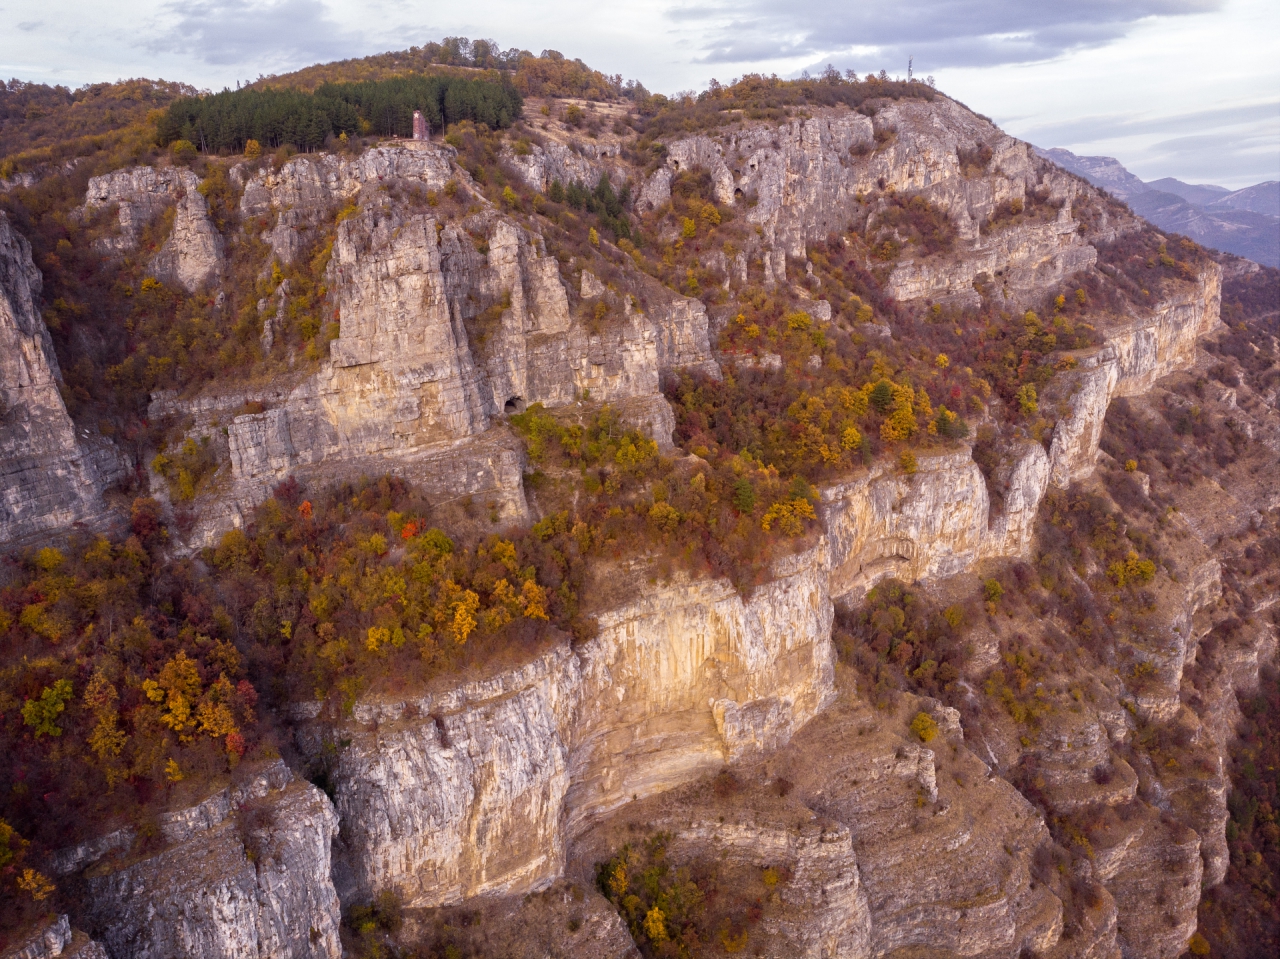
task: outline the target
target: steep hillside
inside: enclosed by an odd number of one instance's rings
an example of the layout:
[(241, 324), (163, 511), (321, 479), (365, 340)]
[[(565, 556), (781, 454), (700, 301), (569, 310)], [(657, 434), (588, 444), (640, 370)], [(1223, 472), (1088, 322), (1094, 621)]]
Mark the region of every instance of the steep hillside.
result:
[[(342, 89), (299, 81), (286, 96), (253, 89), (173, 104), (144, 149), (101, 150), (66, 171), (45, 166), (0, 196), (0, 322), (15, 346), (4, 370), (4, 578), (0, 585), (0, 749), (9, 759), (0, 800), (4, 948), (51, 956), (67, 941), (93, 956), (222, 956), (529, 955), (1062, 956), (1170, 957), (1231, 939), (1226, 922), (1270, 866), (1254, 793), (1230, 795), (1235, 725), (1260, 714), (1251, 693), (1275, 652), (1276, 272), (1212, 256), (1188, 238), (1158, 232), (1119, 203), (923, 83), (750, 78), (679, 102), (643, 95), (593, 102), (517, 91), (502, 64), (453, 84), (375, 73)], [(430, 142), (374, 136), (408, 90), (450, 126)], [(326, 145), (300, 154), (288, 131)]]

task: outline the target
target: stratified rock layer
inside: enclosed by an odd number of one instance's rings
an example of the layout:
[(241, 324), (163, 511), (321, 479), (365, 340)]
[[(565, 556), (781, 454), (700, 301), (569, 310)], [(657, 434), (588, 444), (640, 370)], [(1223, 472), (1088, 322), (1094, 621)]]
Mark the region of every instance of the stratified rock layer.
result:
[(43, 279), (32, 261), (29, 243), (12, 229), (6, 216), (0, 212), (0, 543), (20, 541), (82, 522), (95, 524), (106, 520), (101, 491), (121, 473), (121, 465), (113, 450), (88, 436), (78, 437), (58, 389), (61, 377), (50, 334), (38, 312)]
[[(537, 403), (558, 408), (585, 396), (617, 406), (624, 418), (646, 429), (667, 449), (674, 420), (658, 386), (666, 370), (693, 367), (719, 374), (711, 355), (705, 307), (644, 279), (644, 309), (633, 296), (615, 297), (617, 315), (595, 330), (577, 315), (555, 259), (548, 256), (542, 238), (486, 206), (460, 223), (410, 211), (375, 194), (338, 225), (328, 277), (338, 309), (340, 333), (319, 372), (269, 397), (265, 413), (234, 415), (247, 396), (153, 403), (153, 415), (172, 412), (208, 418), (215, 410), (227, 419), (233, 493), (227, 510), (214, 510), (192, 539), (197, 546), (243, 516), (289, 473), (325, 480), (376, 472), (403, 471), (439, 496), (477, 495), (491, 499), (501, 519), (522, 520), (527, 514), (520, 478), (521, 461), (509, 437), (494, 428), (500, 415)], [(417, 150), (379, 149), (350, 162), (331, 157), (291, 161), (277, 173), (259, 174), (246, 185), (242, 206), (246, 215), (277, 214), (278, 256), (293, 255), (284, 239), (334, 213), (334, 204), (385, 178), (440, 188), (450, 172), (451, 150), (428, 144)]]
[(365, 702), (355, 706), (355, 727), (314, 723), (300, 738), (306, 751), (319, 759), (326, 738), (349, 740), (332, 775), (344, 839), (337, 884), (344, 900), (358, 901), (390, 888), (416, 906), (440, 905), (483, 893), (514, 892), (541, 887), (563, 872), (566, 837), (587, 826), (604, 811), (692, 780), (736, 759), (778, 747), (832, 698), (831, 604), (826, 589), (823, 545), (780, 565), (777, 578), (745, 601), (726, 582), (714, 581), (652, 591), (601, 616), (601, 634), (574, 652), (559, 646), (521, 668), (435, 696), (400, 702)]
[[(1001, 728), (981, 730), (988, 767), (964, 746), (955, 716), (934, 708), (944, 737), (929, 747), (906, 734), (906, 720), (835, 700), (831, 599), (855, 602), (882, 577), (928, 582), (974, 569), (985, 559), (1026, 556), (1045, 489), (1091, 475), (1108, 404), (1195, 362), (1195, 341), (1218, 326), (1219, 274), (1213, 267), (1153, 309), (1106, 327), (1103, 348), (1081, 352), (1044, 401), (1060, 408), (1050, 448), (1025, 440), (1009, 449), (998, 510), (968, 448), (921, 457), (913, 474), (881, 465), (822, 491), (823, 538), (745, 600), (726, 581), (684, 580), (646, 588), (598, 613), (599, 635), (573, 648), (558, 646), (498, 675), (402, 701), (363, 700), (348, 721), (303, 705), (299, 745), (317, 763), (340, 742), (332, 770), (337, 816), (319, 791), (295, 781), (256, 798), (267, 819), (235, 811), (229, 792), (162, 821), (163, 852), (137, 861), (115, 859), (135, 840), (126, 830), (54, 858), (59, 874), (89, 869), (90, 924), (115, 955), (162, 956), (175, 947), (193, 956), (337, 956), (337, 908), (390, 889), (418, 908), (543, 889), (568, 869), (588, 870), (601, 824), (730, 764), (796, 786), (787, 814), (722, 818), (691, 802), (651, 820), (672, 832), (674, 855), (748, 863), (762, 849), (794, 870), (788, 915), (767, 931), (783, 954), (823, 956), (992, 955), (1175, 956), (1188, 941), (1200, 882), (1222, 878), (1225, 781), (1220, 772), (1179, 777), (1118, 758), (1133, 723), (1116, 701), (1084, 708), (1022, 739)], [(541, 237), (476, 194), (467, 215), (446, 219), (379, 186), (471, 190), (452, 149), (430, 145), (369, 150), (357, 158), (300, 157), (273, 171), (236, 167), (243, 216), (259, 222), (277, 260), (292, 261), (333, 225), (329, 284), (341, 329), (320, 369), (252, 393), (156, 398), (152, 412), (190, 415), (202, 426), (226, 421), (232, 492), (209, 510), (192, 543), (209, 542), (290, 474), (321, 481), (395, 469), (438, 496), (482, 495), (497, 518), (526, 519), (521, 453), (499, 418), (535, 402), (562, 407), (585, 397), (614, 404), (668, 448), (673, 416), (657, 389), (663, 372), (686, 367), (717, 375), (704, 306), (635, 275), (627, 291), (550, 256)], [(854, 197), (874, 189), (919, 192), (949, 214), (959, 233), (954, 257), (902, 259), (888, 280), (896, 299), (974, 302), (980, 278), (1013, 304), (1027, 303), (1098, 258), (1070, 211), (1083, 186), (955, 103), (889, 103), (873, 119), (847, 111), (670, 143), (664, 163), (638, 187), (640, 209), (664, 205), (680, 172), (705, 169), (721, 204), (743, 204), (759, 248), (721, 260), (727, 286), (787, 284), (803, 266), (806, 244), (844, 229)], [(0, 220), (6, 419), (3, 427), (9, 538), (90, 516), (101, 476), (61, 479), (58, 470), (90, 469), (57, 394), (57, 365), (36, 308), (40, 282), (24, 243)], [(146, 224), (174, 203), (174, 227), (151, 270), (194, 290), (219, 270), (223, 248), (189, 170), (133, 168), (91, 181), (87, 206), (117, 205), (120, 232), (107, 246), (131, 249)], [(1061, 900), (1031, 876), (1035, 853), (1050, 843), (1043, 818), (992, 770), (1021, 764), (1036, 773), (1046, 809), (1063, 817), (1106, 806), (1126, 817), (1080, 881), (1098, 894), (1067, 941)], [(1161, 636), (1127, 644), (1156, 678), (1131, 694), (1132, 713), (1157, 724), (1179, 717), (1181, 686), (1221, 583), (1218, 567), (1205, 556), (1168, 595)], [(508, 159), (535, 190), (555, 181), (593, 184), (609, 169), (607, 151), (549, 143)], [(984, 232), (1001, 202), (1054, 202), (1055, 216)], [(629, 954), (612, 924), (600, 922), (600, 953)], [(960, 154), (981, 142), (992, 150), (984, 171), (965, 169)], [(1256, 647), (1223, 675), (1257, 673)], [(1228, 728), (1212, 719), (1206, 731), (1222, 742)], [(830, 318), (830, 303), (813, 301), (813, 316)], [(598, 304), (608, 322), (586, 322)], [(239, 414), (248, 399), (268, 408)]]
[(86, 873), (87, 924), (105, 944), (113, 958), (164, 959), (175, 954), (203, 959), (339, 959), (341, 949), (338, 936), (339, 906), (330, 877), (330, 846), (339, 824), (328, 798), (312, 785), (291, 780), (282, 763), (236, 790), (230, 800), (221, 796), (190, 810), (165, 850), (135, 861), (103, 861)]
[(217, 276), (225, 262), (224, 241), (210, 217), (207, 202), (199, 191), (200, 179), (191, 170), (177, 167), (159, 169), (138, 165), (89, 180), (85, 206), (86, 210), (112, 206), (117, 208), (118, 233), (102, 241), (103, 249), (122, 254), (136, 247), (143, 229), (169, 206), (175, 207), (171, 231), (150, 263), (150, 271), (156, 277), (193, 292)]

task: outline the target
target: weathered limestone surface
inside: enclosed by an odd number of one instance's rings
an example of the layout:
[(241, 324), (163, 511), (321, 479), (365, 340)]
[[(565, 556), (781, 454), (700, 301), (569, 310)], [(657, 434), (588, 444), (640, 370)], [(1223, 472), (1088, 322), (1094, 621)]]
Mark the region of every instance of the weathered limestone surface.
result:
[(594, 864), (614, 856), (623, 844), (663, 834), (665, 860), (672, 865), (714, 870), (718, 887), (729, 892), (740, 884), (749, 889), (758, 883), (762, 868), (771, 867), (788, 878), (777, 885), (760, 924), (752, 931), (748, 945), (754, 954), (825, 959), (867, 959), (871, 954), (872, 922), (849, 827), (817, 812), (800, 800), (780, 796), (776, 785), (759, 776), (759, 767), (750, 767), (737, 774), (735, 795), (715, 796), (705, 782), (641, 800), (602, 817), (574, 841), (569, 873), (584, 882), (592, 878)]
[(256, 173), (239, 166), (232, 173), (244, 186), (240, 207), (244, 218), (276, 218), (265, 237), (278, 259), (289, 263), (313, 237), (311, 229), (332, 217), (341, 201), (353, 199), (363, 186), (395, 181), (416, 184), (427, 190), (441, 190), (454, 174), (451, 161), (457, 152), (445, 145), (425, 142), (397, 147), (382, 147), (368, 150), (351, 159), (329, 154), (296, 157), (276, 170), (267, 169)]
[(134, 249), (144, 227), (171, 204), (175, 206), (173, 226), (161, 249), (151, 261), (150, 270), (158, 278), (181, 286), (193, 292), (215, 277), (225, 262), (224, 241), (210, 218), (207, 202), (198, 190), (200, 179), (191, 170), (177, 167), (158, 169), (146, 166), (136, 166), (93, 178), (89, 182), (85, 205), (86, 210), (117, 205), (118, 234), (103, 241), (104, 248), (118, 253)]
[(548, 955), (565, 959), (640, 959), (640, 953), (618, 911), (588, 882), (559, 881), (534, 894), (484, 897), (457, 908), (407, 910), (404, 927), (397, 938), (409, 948), (421, 949), (423, 942), (435, 941), (441, 924), (447, 924), (454, 945), (461, 938), (476, 956), (502, 956), (508, 959), (547, 959)]
[(337, 959), (342, 953), (338, 937), (339, 906), (330, 877), (330, 846), (339, 825), (330, 800), (310, 784), (291, 780), (282, 763), (235, 791), (236, 806), (228, 806), (226, 792), (168, 821), (164, 832), (170, 843), (162, 852), (134, 862), (101, 863), (86, 873), (86, 926), (95, 931), (113, 958), (163, 959), (175, 954), (204, 959), (304, 959)]
[[(412, 906), (437, 906), (482, 893), (524, 892), (546, 884), (563, 871), (562, 802), (568, 786), (569, 745), (578, 696), (579, 669), (574, 654), (562, 646), (525, 665), (485, 681), (466, 683), (439, 696), (394, 703), (361, 703), (355, 708), (355, 726), (340, 733), (350, 740), (334, 771), (336, 807), (343, 825), (335, 878), (343, 901), (361, 901), (385, 889), (394, 889)], [(301, 736), (305, 751), (319, 753), (318, 731)]]
[[(984, 480), (968, 450), (918, 457), (918, 472), (907, 476), (890, 464), (876, 464), (867, 475), (823, 489), (823, 518), (831, 542), (832, 596), (857, 598), (879, 579), (892, 576), (909, 581), (943, 578), (972, 567), (980, 558), (1026, 556), (1039, 504), (1050, 482), (1062, 487), (1090, 475), (1096, 462), (1103, 421), (1112, 398), (1144, 392), (1159, 378), (1193, 364), (1197, 339), (1218, 327), (1219, 271), (1213, 266), (1189, 295), (1158, 307), (1151, 316), (1111, 333), (1104, 347), (1078, 357), (1081, 372), (1061, 388), (1066, 414), (1058, 421), (1048, 456), (1040, 445), (1026, 442), (1013, 451), (1002, 511), (994, 514)], [(1176, 673), (1162, 688), (1176, 701), (1181, 665), (1189, 653), (1190, 616), (1214, 595), (1212, 569), (1205, 567), (1203, 590), (1197, 580), (1188, 588), (1205, 599), (1189, 606), (1186, 621), (1173, 625), (1181, 637)]]
[[(1114, 331), (1065, 384), (1050, 453), (1030, 441), (1012, 450), (998, 513), (968, 449), (922, 457), (911, 476), (885, 466), (823, 491), (823, 541), (779, 565), (776, 579), (745, 600), (725, 581), (676, 581), (601, 612), (599, 635), (575, 648), (558, 647), (500, 675), (402, 701), (365, 700), (348, 722), (311, 711), (298, 743), (317, 760), (328, 742), (343, 742), (333, 769), (337, 815), (318, 791), (294, 782), (255, 799), (276, 812), (276, 827), (256, 830), (229, 792), (162, 821), (165, 852), (89, 878), (96, 908), (90, 924), (115, 955), (161, 956), (172, 942), (193, 956), (337, 956), (337, 907), (392, 889), (417, 908), (542, 889), (565, 872), (575, 843), (605, 817), (731, 764), (749, 766), (792, 744), (777, 766), (821, 824), (729, 823), (698, 816), (674, 829), (675, 844), (733, 859), (760, 847), (795, 865), (794, 924), (773, 929), (785, 954), (833, 956), (1074, 954), (1062, 940), (1062, 902), (1030, 879), (1032, 853), (1049, 840), (1039, 813), (956, 741), (930, 749), (834, 698), (831, 598), (855, 601), (878, 579), (931, 580), (972, 569), (985, 558), (1027, 556), (1037, 509), (1050, 482), (1063, 486), (1092, 472), (1107, 406), (1194, 362), (1194, 340), (1216, 327), (1220, 275), (1210, 269), (1195, 290)], [(269, 409), (235, 416), (248, 394), (157, 400), (157, 408), (226, 421), (234, 495), (195, 538), (205, 543), (289, 474), (321, 480), (400, 470), (437, 496), (487, 496), (504, 519), (526, 518), (520, 451), (498, 425), (502, 414), (536, 402), (565, 407), (588, 390), (669, 438), (672, 415), (657, 389), (662, 372), (686, 366), (716, 374), (704, 306), (638, 280), (635, 301), (587, 273), (569, 285), (540, 237), (489, 207), (453, 223), (365, 188), (380, 184), (439, 189), (459, 174), (446, 147), (370, 150), (357, 159), (302, 156), (276, 171), (241, 172), (244, 216), (263, 219), (276, 257), (295, 258), (342, 202), (360, 201), (337, 227), (328, 281), (339, 310), (342, 331), (320, 372), (253, 395)], [(641, 185), (639, 204), (662, 205), (680, 171), (706, 168), (722, 203), (753, 196), (766, 282), (786, 283), (788, 260), (802, 262), (806, 242), (843, 229), (853, 196), (873, 189), (922, 190), (958, 222), (962, 251), (948, 267), (907, 259), (890, 281), (898, 298), (971, 298), (974, 277), (997, 273), (1014, 303), (1096, 261), (1069, 212), (1077, 185), (959, 106), (943, 99), (932, 105), (903, 101), (870, 118), (847, 112), (671, 144), (666, 165)], [(1200, 882), (1221, 879), (1225, 785), (1220, 773), (1192, 784), (1134, 769), (1113, 753), (1128, 721), (1097, 709), (1049, 723), (1027, 750), (988, 737), (987, 756), (1033, 760), (1051, 810), (1068, 815), (1099, 804), (1140, 810), (1116, 846), (1097, 850), (1102, 907), (1088, 916), (1078, 955), (1175, 955), (1187, 941)], [(34, 308), (40, 277), (13, 233), (0, 263), (17, 366), (4, 366), (6, 459), (39, 431), (63, 464), (80, 448), (57, 396), (57, 364)], [(203, 200), (179, 172), (135, 168), (91, 186), (89, 205), (119, 203), (122, 244), (175, 200), (175, 230), (154, 268), (186, 284), (211, 258)], [(1218, 569), (1205, 562), (1169, 597), (1170, 627), (1139, 652), (1158, 666), (1158, 681), (1132, 693), (1143, 718), (1166, 722), (1177, 713), (1180, 684), (1201, 632), (1195, 613), (1218, 597)], [(512, 159), (534, 187), (600, 176), (602, 161), (553, 144)], [(1063, 204), (1057, 218), (984, 235), (979, 228), (999, 203), (1038, 189)], [(125, 830), (56, 857), (55, 872), (70, 873), (131, 847)], [(994, 149), (986, 174), (965, 177), (956, 152), (982, 141)], [(604, 300), (612, 313), (597, 333), (580, 319), (582, 301)], [(1195, 806), (1203, 842), (1183, 825)]]
[(832, 609), (826, 590), (823, 545), (781, 564), (778, 578), (744, 602), (726, 581), (653, 590), (601, 617), (601, 634), (574, 652), (560, 646), (524, 666), (432, 696), (397, 702), (369, 701), (356, 705), (353, 724), (335, 728), (317, 719), (299, 735), (304, 752), (318, 757), (325, 736), (349, 739), (333, 773), (343, 838), (336, 878), (343, 901), (359, 901), (384, 889), (394, 889), (415, 906), (438, 906), (483, 893), (514, 893), (542, 887), (563, 872), (565, 841), (609, 809), (697, 778), (732, 760), (782, 745), (833, 697), (833, 656), (829, 640)]
[[(329, 273), (342, 330), (321, 370), (273, 400), (265, 413), (236, 415), (228, 428), (235, 521), (289, 473), (326, 479), (363, 472), (403, 471), (433, 493), (490, 497), (504, 518), (519, 520), (526, 515), (518, 455), (511, 442), (492, 430), (499, 416), (538, 401), (549, 407), (564, 406), (589, 393), (593, 401), (613, 403), (629, 420), (651, 430), (662, 447), (669, 448), (674, 419), (658, 389), (661, 372), (691, 366), (719, 373), (711, 357), (705, 307), (651, 284), (646, 290), (649, 313), (633, 310), (631, 297), (623, 297), (619, 316), (594, 333), (575, 317), (556, 261), (547, 255), (541, 238), (490, 210), (467, 219), (465, 229), (485, 237), (487, 252), (482, 254), (464, 228), (375, 199), (339, 225)], [(329, 181), (301, 178), (301, 171), (325, 171), (333, 164), (311, 161), (295, 170), (294, 180), (276, 182), (280, 203), (297, 192), (300, 208), (360, 182), (359, 177)], [(426, 151), (404, 151), (403, 163), (413, 160), (434, 176)], [(193, 536), (197, 545), (216, 534), (212, 525)], [(209, 413), (169, 402), (175, 412)], [(238, 402), (224, 410), (230, 420)]]
[(32, 261), (29, 243), (12, 229), (6, 216), (0, 212), (0, 542), (19, 541), (80, 522), (96, 525), (106, 520), (106, 508), (101, 499), (102, 490), (119, 476), (124, 468), (113, 448), (97, 437), (78, 436), (58, 390), (61, 376), (50, 336), (38, 309), (43, 279)]
[(1194, 831), (1153, 812), (1133, 837), (1113, 874), (1107, 877), (1107, 887), (1115, 898), (1119, 915), (1117, 940), (1124, 956), (1146, 959), (1171, 959), (1182, 954), (1197, 922), (1196, 909), (1201, 893), (1202, 863), (1200, 855), (1200, 839)]
[[(1079, 234), (1069, 211), (1079, 182), (1035, 155), (1030, 146), (1009, 136), (953, 101), (941, 97), (931, 103), (904, 100), (885, 106), (874, 119), (844, 110), (822, 110), (812, 117), (776, 127), (755, 127), (715, 138), (699, 135), (670, 144), (666, 164), (642, 183), (637, 200), (640, 209), (656, 208), (669, 201), (673, 178), (685, 168), (709, 171), (719, 202), (732, 203), (735, 197), (752, 197), (757, 201), (745, 215), (760, 226), (765, 285), (787, 282), (787, 261), (803, 266), (806, 244), (846, 229), (855, 197), (888, 190), (921, 194), (949, 214), (959, 231), (959, 247), (955, 256), (922, 260), (908, 256), (889, 279), (893, 295), (900, 300), (928, 298), (977, 302), (973, 280), (985, 272), (1013, 301), (1040, 295), (1047, 286), (1096, 263), (1096, 251)], [(1061, 206), (1055, 219), (982, 234), (980, 227), (1003, 201), (1024, 199), (1035, 190)], [(989, 145), (994, 155), (982, 175), (964, 175), (957, 150)]]
[(842, 703), (800, 731), (789, 748), (768, 763), (769, 772), (794, 784), (796, 797), (818, 813), (849, 827), (871, 919), (870, 956), (925, 954), (940, 956), (1018, 956), (1025, 947), (1041, 953), (1058, 942), (1062, 926), (1062, 904), (1048, 889), (1031, 881), (1030, 868), (1035, 850), (1050, 839), (1038, 812), (1005, 781), (988, 777), (988, 769), (953, 738), (954, 748), (939, 737), (929, 749), (905, 738), (906, 725), (917, 706), (892, 716)]
[(748, 821), (724, 822), (724, 816), (693, 822), (674, 832), (671, 855), (675, 859), (712, 856), (724, 863), (758, 869), (764, 863), (786, 867), (792, 875), (778, 896), (787, 909), (780, 918), (768, 922), (762, 932), (776, 954), (800, 957), (862, 957), (870, 955), (871, 921), (866, 894), (861, 884), (849, 827), (824, 821), (810, 813), (796, 824), (752, 821), (758, 817), (741, 817)]
[(545, 194), (553, 182), (558, 181), (564, 186), (577, 182), (590, 189), (595, 187), (607, 169), (601, 160), (609, 155), (607, 146), (602, 150), (598, 145), (589, 143), (575, 144), (577, 150), (554, 139), (548, 139), (542, 144), (532, 144), (528, 154), (518, 154), (508, 148), (504, 151), (503, 158), (518, 171), (530, 188)]
[(0, 953), (0, 959), (53, 959), (58, 956), (67, 959), (109, 959), (101, 943), (91, 939), (82, 932), (72, 928), (67, 915), (58, 915)]
[(755, 757), (786, 743), (801, 726), (827, 706), (833, 698), (834, 653), (829, 641), (833, 611), (828, 590), (826, 543), (821, 541), (815, 548), (779, 562), (774, 581), (757, 589), (745, 602), (726, 580), (703, 580), (645, 592), (633, 602), (599, 614), (600, 635), (582, 648), (583, 716), (576, 739), (568, 813), (571, 832), (601, 812), (718, 769), (725, 762)]
[(823, 518), (831, 543), (831, 593), (856, 600), (877, 581), (890, 576), (909, 581), (943, 578), (969, 569), (981, 558), (1024, 555), (1029, 548), (1037, 508), (1047, 485), (1049, 460), (1041, 446), (1027, 442), (1016, 459), (1004, 512), (993, 517), (985, 481), (966, 446), (954, 452), (919, 457), (917, 471), (909, 476), (889, 464), (876, 464), (866, 476), (823, 489)]
[(1106, 344), (1102, 349), (1076, 355), (1080, 371), (1066, 380), (1064, 401), (1067, 409), (1055, 428), (1050, 456), (1052, 463), (1052, 482), (1061, 489), (1090, 473), (1095, 465), (1105, 412), (1114, 398), (1145, 393), (1158, 379), (1194, 364), (1197, 340), (1220, 326), (1221, 268), (1210, 263), (1199, 279), (1195, 291), (1158, 305), (1147, 318), (1134, 320), (1126, 326), (1108, 331)]

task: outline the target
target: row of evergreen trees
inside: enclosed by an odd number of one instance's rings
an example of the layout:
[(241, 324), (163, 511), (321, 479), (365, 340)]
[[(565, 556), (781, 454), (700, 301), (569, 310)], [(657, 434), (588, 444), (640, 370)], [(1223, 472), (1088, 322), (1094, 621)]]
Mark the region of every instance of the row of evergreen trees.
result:
[(434, 131), (464, 119), (496, 128), (505, 128), (521, 115), (522, 97), (509, 82), (446, 76), (417, 76), (353, 83), (324, 83), (312, 93), (292, 89), (248, 88), (174, 101), (158, 123), (158, 139), (162, 146), (180, 139), (192, 142), (203, 152), (241, 152), (250, 138), (271, 149), (288, 143), (306, 152), (320, 148), (329, 136), (349, 135), (411, 136), (413, 111), (421, 110)]

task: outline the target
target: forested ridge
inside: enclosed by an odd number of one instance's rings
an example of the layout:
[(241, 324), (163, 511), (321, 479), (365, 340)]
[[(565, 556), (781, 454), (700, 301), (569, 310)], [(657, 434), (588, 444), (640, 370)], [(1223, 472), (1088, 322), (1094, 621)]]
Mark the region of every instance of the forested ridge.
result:
[(508, 81), (420, 75), (353, 83), (324, 83), (314, 91), (252, 87), (200, 97), (185, 98), (172, 103), (157, 125), (157, 140), (162, 147), (180, 139), (193, 143), (204, 152), (242, 152), (251, 140), (273, 149), (288, 143), (302, 150), (318, 150), (332, 137), (367, 135), (412, 137), (414, 111), (420, 109), (434, 131), (466, 119), (495, 129), (506, 128), (521, 114), (522, 98)]

